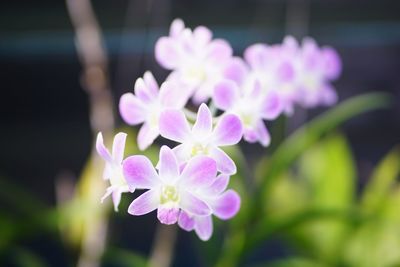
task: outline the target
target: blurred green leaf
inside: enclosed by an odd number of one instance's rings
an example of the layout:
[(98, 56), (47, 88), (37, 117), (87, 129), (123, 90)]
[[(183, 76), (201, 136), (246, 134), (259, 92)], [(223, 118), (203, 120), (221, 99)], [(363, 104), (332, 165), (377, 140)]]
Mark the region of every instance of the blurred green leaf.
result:
[(122, 267), (146, 267), (148, 266), (148, 262), (146, 258), (142, 255), (124, 249), (110, 248), (105, 253), (103, 257), (103, 261), (106, 263), (110, 263), (114, 266), (116, 265)]
[(251, 267), (328, 267), (328, 265), (323, 264), (310, 259), (302, 258), (289, 258), (287, 259), (264, 263), (263, 264), (251, 265)]
[(364, 211), (368, 213), (372, 213), (381, 207), (385, 201), (389, 192), (395, 184), (396, 180), (400, 173), (400, 147), (396, 147), (381, 161), (374, 171), (364, 191), (362, 199), (362, 207)]
[(390, 98), (387, 94), (379, 93), (370, 93), (363, 95), (354, 97), (347, 100), (334, 107), (297, 130), (280, 145), (270, 159), (268, 166), (264, 166), (264, 171), (261, 175), (261, 183), (260, 188), (261, 194), (258, 195), (259, 202), (269, 190), (272, 183), (273, 183), (279, 178), (281, 173), (288, 169), (295, 160), (307, 149), (316, 142), (323, 136), (342, 123), (358, 115), (371, 110), (387, 107), (390, 102)]
[[(300, 176), (304, 180), (309, 196), (309, 207), (318, 210), (326, 210), (349, 211), (353, 208), (354, 204), (355, 174), (355, 168), (350, 149), (344, 137), (338, 134), (328, 137), (315, 145), (304, 153), (299, 162)], [(341, 245), (351, 227), (344, 218), (322, 218), (303, 225), (296, 231), (296, 235), (308, 244), (310, 254), (324, 260), (324, 262), (334, 262), (342, 247)]]

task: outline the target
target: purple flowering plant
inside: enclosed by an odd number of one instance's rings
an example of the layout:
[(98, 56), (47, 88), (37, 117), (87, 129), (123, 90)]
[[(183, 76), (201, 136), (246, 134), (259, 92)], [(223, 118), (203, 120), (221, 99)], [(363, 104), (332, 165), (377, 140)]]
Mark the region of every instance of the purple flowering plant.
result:
[(286, 116), (293, 114), (296, 105), (306, 108), (337, 103), (337, 95), (331, 83), (339, 77), (341, 69), (340, 58), (333, 48), (318, 46), (314, 40), (307, 38), (300, 44), (292, 37), (286, 37), (281, 45), (253, 44), (246, 49), (243, 58), (235, 56), (229, 43), (222, 39), (215, 39), (208, 28), (200, 26), (193, 30), (186, 28), (182, 20), (176, 18), (171, 25), (169, 35), (159, 38), (155, 45), (155, 56), (158, 63), (164, 68), (171, 71), (166, 80), (159, 85), (151, 72), (147, 71), (142, 77), (136, 80), (133, 93), (126, 93), (120, 98), (119, 109), (122, 118), (129, 125), (141, 125), (137, 138), (138, 149), (145, 150), (160, 136), (161, 143), (166, 139), (177, 143), (173, 148), (164, 145), (160, 148), (158, 165), (154, 166), (148, 158), (142, 155), (134, 155), (124, 158), (125, 133), (119, 133), (115, 136), (111, 154), (104, 144), (102, 134), (98, 134), (96, 145), (97, 151), (106, 162), (103, 178), (111, 182), (102, 200), (111, 195), (116, 212), (123, 193), (131, 193), (137, 190), (146, 190), (131, 203), (127, 212), (132, 215), (139, 216), (157, 210), (157, 218), (163, 224), (177, 224), (186, 231), (194, 230), (200, 239), (205, 241), (211, 238), (213, 230), (212, 215), (223, 220), (231, 219), (240, 211), (241, 201), (240, 195), (234, 189), (228, 189), (231, 177), (237, 173), (236, 163), (223, 148), (237, 145), (241, 140), (267, 147), (273, 142), (264, 120), (273, 121), (281, 115)]

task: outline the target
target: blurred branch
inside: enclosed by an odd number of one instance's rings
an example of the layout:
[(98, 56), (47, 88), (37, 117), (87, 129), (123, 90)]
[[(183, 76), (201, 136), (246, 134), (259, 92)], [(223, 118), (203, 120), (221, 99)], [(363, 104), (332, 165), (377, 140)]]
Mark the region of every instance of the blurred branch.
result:
[[(93, 135), (101, 130), (106, 139), (110, 139), (113, 133), (114, 127), (113, 102), (109, 82), (108, 64), (107, 55), (103, 45), (101, 30), (97, 21), (91, 4), (89, 0), (66, 0), (66, 4), (69, 15), (76, 34), (76, 46), (83, 69), (81, 80), (83, 88), (87, 91), (90, 99), (90, 119)], [(94, 216), (84, 221), (90, 224), (90, 227), (86, 227), (82, 237), (81, 250), (81, 254), (77, 266), (82, 267), (94, 267), (99, 266), (100, 259), (104, 251), (107, 233), (107, 216)], [(82, 200), (91, 201), (99, 198), (104, 186), (96, 185), (86, 187), (87, 191), (83, 192)], [(98, 171), (94, 171), (91, 176), (83, 176), (79, 182), (82, 187), (88, 183), (93, 184), (100, 176)], [(97, 170), (94, 166), (98, 166), (101, 161), (93, 149), (92, 154), (93, 161), (88, 162)], [(79, 199), (79, 193), (75, 189), (76, 198)]]
[(174, 246), (176, 239), (177, 230), (176, 226), (169, 226), (161, 224), (158, 224), (153, 246), (152, 252), (150, 258), (149, 267), (166, 267), (170, 266), (173, 259)]

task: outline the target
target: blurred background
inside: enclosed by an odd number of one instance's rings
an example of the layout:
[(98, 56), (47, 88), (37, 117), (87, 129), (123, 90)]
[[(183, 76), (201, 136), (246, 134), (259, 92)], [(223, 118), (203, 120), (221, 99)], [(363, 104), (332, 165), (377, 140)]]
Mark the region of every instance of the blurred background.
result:
[[(161, 0), (95, 0), (93, 7), (104, 38), (104, 46), (108, 56), (110, 85), (115, 106), (122, 94), (133, 89), (134, 81), (147, 70), (151, 70), (159, 82), (168, 74), (154, 60), (154, 45), (157, 38), (167, 34), (169, 25), (174, 18), (182, 18), (189, 27), (204, 25), (210, 28), (216, 37), (224, 38), (232, 44), (236, 55), (241, 55), (246, 47), (256, 42), (279, 43), (288, 33), (297, 37), (312, 36), (321, 45), (329, 45), (336, 48), (343, 60), (343, 74), (335, 84), (341, 101), (353, 96), (372, 91), (390, 92), (395, 104), (391, 109), (371, 112), (351, 120), (341, 127), (352, 150), (358, 175), (357, 188), (362, 189), (374, 166), (386, 153), (400, 141), (400, 27), (400, 2), (393, 0), (342, 1), (338, 0), (221, 0), (217, 1)], [(0, 72), (2, 92), (0, 99), (0, 180), (0, 220), (1, 266), (73, 266), (77, 256), (73, 249), (66, 250), (64, 242), (56, 230), (47, 230), (45, 226), (32, 227), (29, 217), (36, 207), (56, 207), (56, 177), (67, 176), (73, 181), (77, 180), (92, 149), (93, 137), (89, 117), (89, 98), (82, 85), (82, 66), (75, 46), (74, 31), (65, 3), (61, 1), (6, 1), (0, 2)], [(156, 225), (153, 215), (132, 218), (123, 212), (133, 197), (126, 197), (119, 213), (113, 215), (109, 224), (110, 233), (108, 238), (110, 246), (128, 251), (133, 250), (145, 255), (149, 253)], [(179, 231), (174, 266), (208, 266), (197, 249), (202, 246), (193, 234)], [(265, 244), (265, 249), (256, 257), (266, 259), (275, 259), (287, 256), (292, 252), (277, 239)], [(299, 109), (286, 125), (288, 133), (325, 109), (306, 111)], [(25, 224), (12, 236), (8, 227), (21, 221)], [(246, 151), (260, 151), (257, 146), (249, 146)], [(121, 266), (110, 260), (103, 266)], [(116, 115), (116, 124), (121, 125), (121, 118)]]

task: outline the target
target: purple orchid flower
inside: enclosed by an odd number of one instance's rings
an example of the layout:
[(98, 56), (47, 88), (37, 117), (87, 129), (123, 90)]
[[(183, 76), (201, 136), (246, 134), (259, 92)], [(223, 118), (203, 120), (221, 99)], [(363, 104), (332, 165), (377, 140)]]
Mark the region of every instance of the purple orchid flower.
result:
[(158, 210), (157, 216), (161, 223), (166, 224), (173, 224), (177, 222), (181, 210), (200, 216), (206, 216), (212, 213), (210, 206), (204, 200), (201, 196), (196, 196), (194, 192), (198, 186), (211, 184), (215, 178), (217, 173), (216, 165), (215, 161), (208, 157), (204, 156), (198, 156), (189, 161), (185, 168), (180, 172), (178, 162), (172, 150), (166, 146), (163, 146), (160, 151), (159, 168), (158, 174), (149, 159), (143, 156), (139, 155), (128, 157), (123, 164), (123, 170), (127, 180), (128, 184), (139, 189), (150, 189), (144, 193), (133, 201), (129, 207), (128, 212), (133, 215), (141, 215), (146, 214), (156, 209)]
[(135, 94), (129, 93), (122, 95), (119, 105), (120, 113), (125, 122), (131, 125), (143, 124), (138, 134), (137, 140), (139, 149), (144, 150), (153, 143), (159, 134), (159, 130), (158, 123), (161, 112), (167, 108), (181, 108), (187, 103), (187, 97), (181, 93), (170, 83), (164, 82), (159, 90), (158, 84), (150, 72), (146, 72), (143, 78), (137, 79), (134, 88)]
[(172, 22), (170, 29), (170, 35), (167, 37), (161, 37), (157, 42), (155, 48), (155, 54), (157, 62), (166, 69), (173, 71), (167, 79), (179, 84), (181, 89), (187, 94), (194, 94), (193, 101), (197, 104), (204, 102), (211, 97), (214, 84), (223, 76), (223, 70), (232, 58), (232, 49), (227, 41), (220, 39), (212, 39), (212, 32), (207, 28), (203, 26), (196, 27), (193, 31), (185, 26), (182, 20), (177, 19)]
[(127, 135), (124, 133), (119, 133), (115, 135), (112, 150), (112, 155), (109, 151), (105, 146), (103, 141), (103, 137), (101, 133), (98, 133), (96, 144), (96, 149), (98, 153), (106, 162), (105, 168), (103, 173), (103, 177), (105, 180), (109, 180), (111, 185), (107, 188), (104, 196), (102, 197), (101, 202), (103, 202), (108, 196), (112, 195), (113, 202), (115, 211), (118, 211), (118, 206), (120, 202), (121, 198), (121, 194), (125, 192), (134, 192), (134, 187), (129, 186), (126, 181), (123, 175), (122, 168), (122, 164), (124, 153), (125, 143)]
[(225, 80), (216, 85), (213, 100), (217, 108), (238, 116), (242, 122), (243, 128), (243, 136), (245, 140), (251, 143), (259, 142), (264, 146), (268, 146), (270, 143), (270, 135), (265, 126), (263, 120), (271, 120), (276, 118), (281, 113), (282, 107), (281, 101), (278, 95), (273, 90), (265, 95), (262, 91), (260, 83), (255, 81), (251, 90), (241, 90), (235, 82), (229, 80)]
[(197, 155), (206, 155), (211, 157), (216, 161), (218, 170), (219, 171), (226, 174), (232, 174), (236, 173), (236, 167), (233, 161), (220, 147), (237, 144), (240, 140), (242, 136), (242, 126), (238, 117), (232, 114), (227, 114), (221, 117), (213, 130), (213, 118), (209, 109), (206, 104), (201, 104), (198, 111), (196, 120), (192, 128), (190, 126), (183, 112), (179, 110), (167, 110), (162, 113), (160, 117), (160, 135), (166, 138), (181, 143), (173, 149), (180, 163), (185, 163), (191, 158)]

